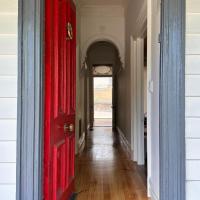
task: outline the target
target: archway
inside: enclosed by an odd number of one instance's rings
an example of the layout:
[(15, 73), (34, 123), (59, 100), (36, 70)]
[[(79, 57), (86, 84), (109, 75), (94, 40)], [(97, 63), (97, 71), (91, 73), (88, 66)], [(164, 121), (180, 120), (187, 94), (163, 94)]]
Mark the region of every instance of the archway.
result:
[[(118, 49), (116, 45), (111, 42), (105, 41), (99, 41), (91, 44), (87, 49), (85, 62), (86, 62), (88, 67), (87, 78), (87, 87), (85, 91), (87, 95), (88, 99), (87, 100), (87, 106), (85, 107), (86, 113), (88, 113), (87, 119), (88, 119), (90, 126), (91, 130), (93, 128), (94, 124), (94, 120), (95, 110), (98, 106), (95, 104), (94, 99), (94, 82), (95, 78), (103, 78), (110, 77), (112, 80), (112, 85), (110, 89), (112, 94), (110, 98), (111, 98), (112, 105), (108, 105), (103, 107), (107, 107), (107, 111), (109, 110), (109, 106), (110, 106), (110, 111), (112, 114), (112, 121), (110, 122), (112, 127), (115, 128), (116, 123), (117, 107), (117, 76), (122, 67), (119, 50)], [(97, 68), (100, 69), (104, 69), (104, 71), (101, 70), (97, 73), (95, 73)], [(110, 69), (109, 73), (105, 73), (105, 68)], [(105, 121), (105, 127), (107, 123)]]
[(92, 46), (96, 43), (101, 42), (103, 41), (108, 43), (114, 47), (118, 51), (119, 57), (122, 67), (124, 66), (125, 55), (124, 54), (124, 47), (122, 43), (117, 39), (110, 35), (104, 34), (99, 34), (101, 35), (96, 35), (92, 37), (84, 43), (84, 44), (81, 48), (81, 61), (83, 64), (87, 55), (87, 53), (91, 46)]

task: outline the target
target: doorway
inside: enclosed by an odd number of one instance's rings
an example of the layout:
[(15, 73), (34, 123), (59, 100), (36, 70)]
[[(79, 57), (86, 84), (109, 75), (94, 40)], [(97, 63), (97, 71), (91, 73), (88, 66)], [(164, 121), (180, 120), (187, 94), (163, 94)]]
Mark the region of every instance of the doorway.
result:
[[(85, 89), (85, 93), (87, 98), (87, 105), (83, 106), (87, 109), (85, 113), (87, 115), (85, 124), (92, 130), (94, 126), (109, 126), (114, 129), (116, 126), (117, 115), (116, 117), (117, 109), (117, 77), (120, 72), (122, 67), (119, 54), (119, 51), (117, 47), (114, 42), (108, 41), (96, 41), (98, 42), (91, 43), (87, 50), (85, 60), (86, 66), (84, 76), (87, 77), (87, 81)], [(80, 79), (79, 82), (83, 86), (83, 79)]]
[[(43, 30), (41, 24), (36, 22), (43, 21), (43, 10), (42, 1), (36, 1), (33, 6), (32, 1), (26, 1), (20, 1), (20, 31), (23, 31), (19, 33), (21, 47), (19, 53), (20, 70), (19, 87), (19, 99), (18, 108), (19, 112), (18, 129), (18, 173), (18, 177), (17, 181), (18, 185), (17, 193), (18, 199), (22, 200), (27, 198), (32, 199), (35, 197), (41, 198), (41, 185), (42, 165), (42, 140), (43, 127), (41, 113), (43, 109), (43, 94), (44, 90), (42, 86), (44, 78), (43, 73), (43, 65), (41, 61), (43, 56), (42, 48), (43, 44)], [(184, 33), (184, 23), (178, 23), (183, 21), (184, 12), (173, 12), (177, 10), (185, 11), (180, 0), (168, 0), (162, 7), (162, 35), (168, 34), (167, 37), (163, 37), (162, 46), (162, 70), (164, 66), (165, 71), (161, 70), (160, 79), (162, 95), (161, 96), (160, 112), (162, 121), (160, 121), (161, 129), (160, 139), (161, 143), (160, 147), (161, 157), (160, 165), (161, 167), (161, 200), (166, 199), (173, 193), (184, 194), (184, 176), (180, 177), (173, 177), (173, 171), (164, 171), (166, 166), (171, 169), (175, 164), (174, 170), (179, 169), (182, 173), (184, 170), (184, 163), (181, 168), (179, 165), (185, 158), (184, 153), (178, 157), (180, 151), (184, 152), (184, 126), (180, 128), (180, 124), (184, 124), (183, 101), (184, 86), (184, 73), (179, 73), (180, 69), (184, 68), (182, 61), (184, 53), (184, 45), (182, 40)], [(174, 92), (165, 86), (170, 83), (172, 85), (181, 86), (181, 89)], [(182, 106), (175, 104), (175, 108), (172, 109), (173, 100), (177, 100), (178, 96)], [(33, 77), (27, 78), (27, 74), (33, 74), (35, 81), (30, 84), (27, 80), (32, 80)], [(34, 64), (28, 68), (24, 58)], [(26, 105), (37, 105), (34, 112), (30, 112), (31, 106)], [(174, 157), (169, 157), (169, 149), (175, 153)], [(174, 115), (180, 120), (175, 121), (169, 117)], [(26, 12), (23, 8), (30, 8), (32, 12)], [(179, 26), (170, 27), (172, 21)], [(42, 33), (36, 38), (31, 36), (35, 34)], [(174, 34), (176, 34), (178, 41), (174, 42)], [(169, 38), (170, 47), (164, 38)], [(170, 98), (172, 102), (166, 102), (163, 100)], [(37, 25), (30, 29), (30, 24), (35, 24)], [(173, 63), (168, 68), (169, 60)], [(184, 199), (181, 194), (179, 199)], [(165, 81), (167, 77), (171, 81)], [(28, 170), (25, 166), (31, 166)], [(22, 18), (27, 18), (27, 20), (22, 20)], [(167, 189), (163, 186), (168, 185)], [(180, 33), (179, 29), (183, 30)], [(175, 142), (180, 141), (179, 144)], [(36, 160), (39, 162), (32, 162)], [(176, 98), (171, 98), (175, 96)]]
[(94, 83), (93, 86), (94, 94), (93, 99), (94, 97), (94, 127), (112, 127), (112, 114), (113, 116), (112, 107), (112, 98), (113, 100), (112, 94), (113, 86), (112, 79), (113, 81), (112, 77), (94, 77), (93, 79)]

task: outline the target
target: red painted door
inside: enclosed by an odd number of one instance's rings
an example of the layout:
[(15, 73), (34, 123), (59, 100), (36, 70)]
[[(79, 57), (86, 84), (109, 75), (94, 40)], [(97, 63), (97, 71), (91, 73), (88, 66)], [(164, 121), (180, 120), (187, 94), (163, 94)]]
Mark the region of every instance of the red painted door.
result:
[(48, 200), (68, 200), (74, 189), (74, 175), (75, 141), (75, 102), (76, 94), (75, 90), (76, 86), (76, 16), (74, 4), (69, 0), (46, 0), (45, 13), (45, 112), (44, 155), (44, 176), (43, 174), (44, 188), (43, 199)]

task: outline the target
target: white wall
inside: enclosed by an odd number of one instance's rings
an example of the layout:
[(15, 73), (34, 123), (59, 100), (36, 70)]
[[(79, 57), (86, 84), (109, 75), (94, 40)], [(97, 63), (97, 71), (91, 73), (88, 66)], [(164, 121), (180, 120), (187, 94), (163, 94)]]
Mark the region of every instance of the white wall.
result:
[(200, 0), (186, 0), (187, 4), (187, 8), (186, 39), (186, 192), (187, 200), (198, 200), (200, 195), (200, 134), (200, 22)]
[(113, 41), (118, 48), (120, 52), (122, 62), (124, 59), (124, 48), (125, 30), (124, 25), (125, 27), (124, 20), (124, 8), (121, 6), (112, 6), (106, 5), (108, 6), (87, 6), (81, 7), (81, 44), (82, 62), (85, 58), (87, 49), (91, 43), (96, 41), (103, 40)]
[(18, 0), (0, 0), (0, 64), (0, 199), (5, 200), (15, 200), (16, 182), (16, 123), (17, 101), (17, 6)]
[[(125, 9), (125, 66), (123, 70), (119, 73), (118, 78), (118, 103), (117, 113), (118, 111), (117, 120), (117, 126), (124, 134), (129, 143), (134, 143), (133, 139), (134, 125), (131, 121), (131, 115), (132, 115), (131, 111), (130, 106), (133, 102), (131, 98), (131, 92), (133, 96), (133, 85), (132, 87), (134, 77), (133, 73), (131, 78), (131, 74), (134, 68), (132, 68), (134, 61), (133, 54), (131, 51), (131, 42), (130, 37), (133, 41), (143, 37), (144, 32), (143, 28), (147, 29), (146, 28), (146, 8), (147, 10), (146, 0), (132, 0), (127, 2)], [(132, 104), (132, 109), (134, 107)], [(133, 145), (132, 148), (133, 151)]]
[(147, 115), (148, 123), (147, 131), (148, 141), (148, 164), (150, 165), (148, 169), (149, 189), (152, 199), (155, 200), (159, 199), (159, 72), (160, 50), (160, 45), (158, 40), (160, 31), (160, 0), (148, 0), (148, 37), (147, 35), (148, 42), (148, 48), (147, 71), (148, 69), (147, 76), (147, 85), (148, 91), (147, 96), (148, 100), (147, 103), (147, 107), (148, 117)]

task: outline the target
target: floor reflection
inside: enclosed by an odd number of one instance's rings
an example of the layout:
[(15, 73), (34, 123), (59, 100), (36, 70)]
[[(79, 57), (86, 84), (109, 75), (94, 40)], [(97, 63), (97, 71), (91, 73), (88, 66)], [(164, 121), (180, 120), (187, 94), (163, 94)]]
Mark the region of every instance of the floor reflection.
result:
[(91, 152), (93, 160), (113, 160), (114, 158), (114, 150), (112, 144), (113, 146), (113, 137), (112, 133), (111, 128), (103, 128), (104, 132), (104, 134), (102, 134), (102, 128), (95, 128), (95, 131), (93, 132), (91, 132), (91, 134), (95, 134), (95, 137), (91, 137), (91, 143), (92, 145)]
[(144, 171), (142, 167), (139, 167), (129, 160), (119, 143), (117, 135), (113, 133), (111, 127), (95, 127), (93, 131), (88, 134), (85, 150), (77, 157), (76, 168), (76, 188), (77, 192), (79, 192), (77, 200), (130, 200), (147, 200), (146, 189), (146, 179)]

